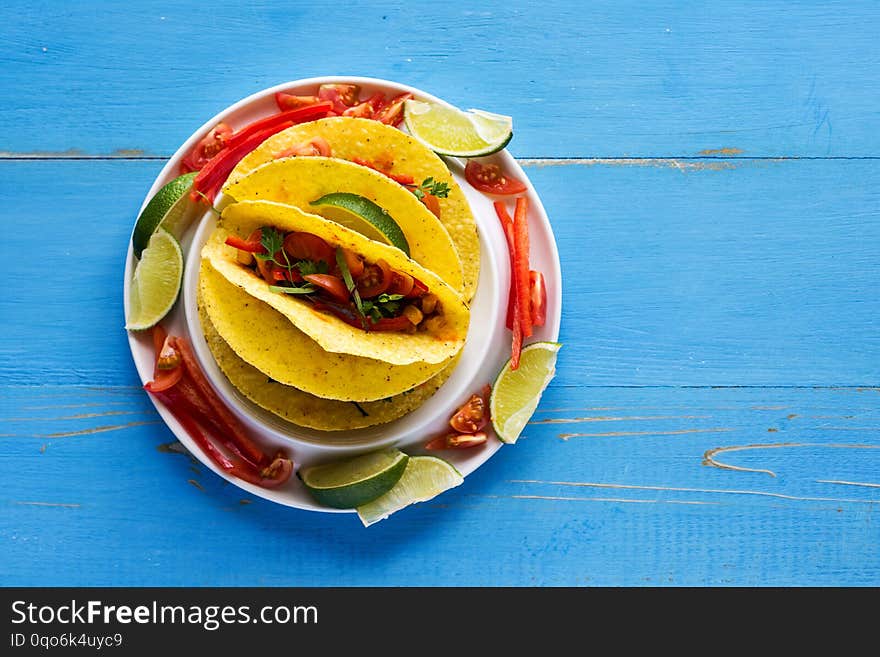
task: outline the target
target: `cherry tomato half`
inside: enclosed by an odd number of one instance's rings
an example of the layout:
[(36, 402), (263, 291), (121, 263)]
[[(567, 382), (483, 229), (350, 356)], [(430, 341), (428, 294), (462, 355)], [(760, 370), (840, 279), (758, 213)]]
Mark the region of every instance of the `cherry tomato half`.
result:
[(399, 294), (405, 297), (411, 293), (414, 285), (414, 278), (404, 272), (394, 271), (392, 275), (392, 282), (388, 291), (389, 294)]
[(295, 95), (282, 92), (276, 92), (275, 97), (276, 103), (281, 111), (285, 111), (308, 106), (319, 102), (321, 100), (316, 96), (309, 96)]
[(354, 253), (347, 249), (342, 249), (343, 255), (350, 274), (354, 280), (363, 274), (365, 266), (363, 257)]
[(394, 126), (398, 124), (403, 119), (403, 107), (406, 100), (412, 98), (412, 94), (407, 92), (399, 95), (390, 100), (382, 109), (375, 113), (373, 118), (379, 122)]
[(499, 165), (493, 163), (484, 165), (474, 160), (469, 160), (466, 166), (465, 173), (466, 180), (477, 190), (490, 194), (505, 195), (524, 193), (528, 189), (523, 182), (504, 173)]
[(363, 298), (369, 298), (377, 296), (387, 291), (392, 282), (393, 276), (391, 268), (383, 259), (379, 259), (376, 264), (366, 265), (363, 273), (356, 281), (357, 290)]
[(357, 104), (359, 100), (360, 86), (351, 84), (321, 84), (318, 90), (318, 99), (331, 101), (333, 104), (332, 110), (338, 114), (342, 114), (346, 109)]
[(488, 439), (488, 435), (482, 431), (474, 434), (456, 434), (452, 433), (434, 438), (425, 445), (425, 449), (430, 450), (463, 449), (474, 447), (485, 443)]
[(342, 303), (349, 302), (349, 292), (341, 278), (328, 274), (310, 274), (302, 277), (306, 280), (327, 292), (332, 298)]
[(305, 232), (291, 232), (285, 237), (283, 245), (284, 250), (294, 262), (300, 260), (323, 261), (329, 266), (335, 263), (335, 252), (323, 239), (316, 235)]
[(486, 401), (481, 395), (473, 394), (464, 405), (462, 405), (456, 413), (450, 420), (449, 425), (457, 432), (467, 434), (473, 434), (485, 427), (488, 421), (488, 410)]
[(221, 150), (225, 147), (233, 132), (231, 127), (225, 123), (221, 122), (209, 131), (207, 135), (200, 140), (193, 149), (181, 162), (181, 174), (199, 170)]
[(306, 142), (301, 143), (281, 151), (274, 156), (276, 160), (283, 157), (312, 156), (322, 156), (327, 157), (331, 156), (331, 148), (328, 142), (324, 138), (317, 136)]

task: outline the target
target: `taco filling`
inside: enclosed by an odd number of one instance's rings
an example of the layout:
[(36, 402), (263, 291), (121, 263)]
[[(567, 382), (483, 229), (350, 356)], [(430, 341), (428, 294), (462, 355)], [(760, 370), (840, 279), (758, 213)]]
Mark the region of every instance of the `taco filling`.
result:
[(232, 234), (226, 238), (225, 243), (239, 250), (238, 260), (265, 280), (274, 293), (295, 295), (311, 304), (314, 309), (334, 315), (348, 324), (366, 331), (397, 331), (412, 332), (437, 328), (443, 324), (442, 307), (436, 295), (432, 294), (424, 283), (405, 272), (395, 270), (382, 258), (370, 263), (362, 256), (340, 246), (333, 248), (320, 237), (311, 233), (296, 231), (283, 232), (271, 226), (264, 226), (253, 231), (246, 241)]

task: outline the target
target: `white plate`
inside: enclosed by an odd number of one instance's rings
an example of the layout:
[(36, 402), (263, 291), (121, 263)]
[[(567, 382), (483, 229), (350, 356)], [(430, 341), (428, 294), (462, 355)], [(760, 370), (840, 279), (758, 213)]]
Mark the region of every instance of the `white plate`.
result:
[[(447, 163), (470, 204), (480, 232), (481, 268), (477, 292), (471, 306), (471, 323), (464, 351), (455, 372), (432, 398), (414, 412), (389, 424), (347, 432), (322, 432), (298, 427), (266, 412), (242, 397), (224, 378), (210, 354), (199, 326), (193, 291), (198, 274), (198, 252), (214, 222), (213, 214), (207, 211), (185, 235), (182, 244), (187, 261), (181, 298), (162, 323), (171, 334), (188, 336), (205, 371), (220, 396), (251, 429), (255, 438), (269, 450), (281, 447), (291, 455), (297, 467), (359, 453), (391, 444), (411, 454), (424, 453), (422, 447), (429, 439), (443, 432), (452, 414), (474, 392), (493, 380), (510, 356), (510, 334), (504, 327), (510, 273), (506, 241), (491, 203), (497, 199), (475, 190), (465, 181), (461, 163), (451, 158)], [(363, 98), (381, 90), (390, 96), (409, 91), (418, 99), (441, 103), (445, 102), (416, 88), (380, 79), (357, 77), (322, 77), (289, 82), (265, 89), (232, 105), (206, 122), (177, 150), (159, 174), (144, 199), (141, 210), (160, 187), (178, 175), (180, 161), (209, 129), (222, 120), (236, 129), (278, 111), (273, 95), (280, 90), (296, 94), (312, 94), (321, 83), (351, 83), (361, 85)], [(530, 268), (544, 272), (548, 295), (547, 322), (536, 330), (530, 341), (557, 341), (561, 314), (561, 274), (557, 250), (550, 223), (538, 195), (515, 159), (505, 150), (490, 157), (528, 185), (529, 208)], [(150, 397), (162, 418), (181, 443), (203, 464), (228, 481), (254, 495), (291, 507), (326, 512), (341, 512), (317, 505), (295, 476), (278, 489), (263, 489), (228, 475), (207, 458), (163, 404)], [(502, 445), (490, 430), (490, 442), (476, 448), (433, 453), (450, 461), (465, 477), (488, 460)], [(152, 378), (154, 357), (150, 335), (129, 332), (130, 349), (139, 375), (144, 384)], [(129, 242), (123, 291), (126, 316), (128, 312), (128, 292), (135, 261)], [(507, 201), (512, 212), (512, 197)]]

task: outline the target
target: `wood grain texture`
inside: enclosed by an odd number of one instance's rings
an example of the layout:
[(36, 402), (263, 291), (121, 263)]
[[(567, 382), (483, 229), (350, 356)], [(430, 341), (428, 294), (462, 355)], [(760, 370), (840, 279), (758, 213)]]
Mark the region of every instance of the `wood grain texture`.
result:
[[(880, 500), (880, 465), (880, 392), (854, 389), (639, 389), (596, 388), (574, 395), (564, 386), (552, 386), (518, 445), (504, 448), (460, 487), (364, 531), (354, 516), (332, 516), (280, 508), (227, 485), (179, 450), (139, 389), (73, 386), (3, 387), (0, 462), (3, 480), (16, 482), (2, 491), (0, 580), (5, 584), (52, 584), (479, 585), (723, 585), (876, 584), (880, 579), (880, 543), (875, 518)], [(796, 444), (800, 447), (761, 449), (725, 454), (726, 461), (737, 466), (772, 469), (776, 476), (704, 466), (704, 453), (718, 446)]]
[[(792, 3), (564, 2), (449, 3), (418, 19), (400, 2), (318, 5), (311, 3), (212, 3), (211, 11), (166, 3), (13, 2), (0, 6), (0, 223), (8, 229), (0, 243), (0, 482), (0, 585), (880, 585), (880, 538), (875, 517), (880, 499), (880, 255), (878, 98), (880, 6), (867, 2)], [(564, 278), (563, 349), (556, 377), (518, 445), (504, 448), (458, 488), (365, 530), (355, 518), (285, 509), (250, 496), (208, 472), (176, 442), (139, 386), (122, 326), (122, 266), (136, 211), (168, 154), (213, 113), (246, 95), (282, 80), (331, 73), (387, 77), (416, 85), (458, 104), (513, 114), (517, 133), (511, 145), (543, 199), (558, 240)]]
[(486, 3), (448, 2), (415, 16), (412, 5), (397, 1), (342, 3), (212, 1), (210, 13), (195, 4), (77, 2), (11, 0), (0, 6), (0, 90), (0, 152), (84, 155), (169, 155), (194, 130), (222, 108), (260, 89), (289, 80), (327, 74), (373, 75), (410, 83), (465, 107), (473, 106), (514, 115), (517, 133), (510, 149), (519, 157), (697, 156), (704, 151), (734, 149), (748, 156), (876, 156), (880, 59), (875, 32), (880, 10), (876, 2), (729, 2), (703, 3), (615, 1), (530, 3), (519, 0)]

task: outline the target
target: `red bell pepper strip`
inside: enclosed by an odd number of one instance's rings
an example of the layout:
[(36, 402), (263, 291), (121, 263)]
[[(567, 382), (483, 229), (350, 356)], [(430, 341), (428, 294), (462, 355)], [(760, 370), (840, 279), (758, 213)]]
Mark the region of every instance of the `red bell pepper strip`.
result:
[(307, 106), (285, 111), (256, 121), (235, 132), (227, 141), (226, 146), (233, 148), (255, 134), (267, 129), (289, 121), (295, 124), (304, 122), (318, 117), (332, 108), (332, 102), (320, 102)]
[(233, 147), (226, 147), (202, 168), (194, 180), (190, 198), (194, 201), (199, 201), (203, 194), (209, 203), (213, 203), (216, 194), (225, 181), (232, 170), (244, 156), (252, 151), (270, 136), (292, 125), (289, 121), (252, 135), (246, 140)]
[(266, 249), (259, 240), (246, 240), (236, 235), (229, 235), (224, 242), (226, 244), (237, 249), (251, 253), (265, 253)]
[(508, 245), (511, 275), (509, 302), (508, 305), (509, 327), (513, 333), (511, 349), (511, 369), (518, 369), (522, 344), (522, 330), (521, 309), (519, 299), (518, 279), (516, 275), (516, 257), (514, 225), (502, 201), (497, 201), (493, 204), (502, 226)]
[(527, 197), (521, 196), (516, 199), (514, 215), (514, 233), (516, 260), (517, 295), (519, 303), (521, 328), (523, 337), (530, 337), (532, 333), (529, 288), (529, 243), (527, 214), (528, 204)]
[(210, 441), (194, 418), (175, 402), (175, 398), (166, 391), (152, 393), (164, 404), (198, 446), (224, 471), (229, 472), (234, 468), (234, 464)]
[(233, 440), (243, 454), (254, 463), (263, 466), (268, 465), (268, 458), (256, 444), (249, 438), (238, 420), (217, 396), (198, 364), (187, 339), (178, 336), (174, 341), (174, 345), (181, 353), (182, 361), (187, 373), (192, 380), (198, 392), (211, 408), (212, 414), (226, 430), (226, 434)]
[(547, 294), (543, 274), (537, 271), (532, 270), (529, 272), (530, 284), (530, 296), (531, 322), (533, 326), (545, 326), (546, 318)]

